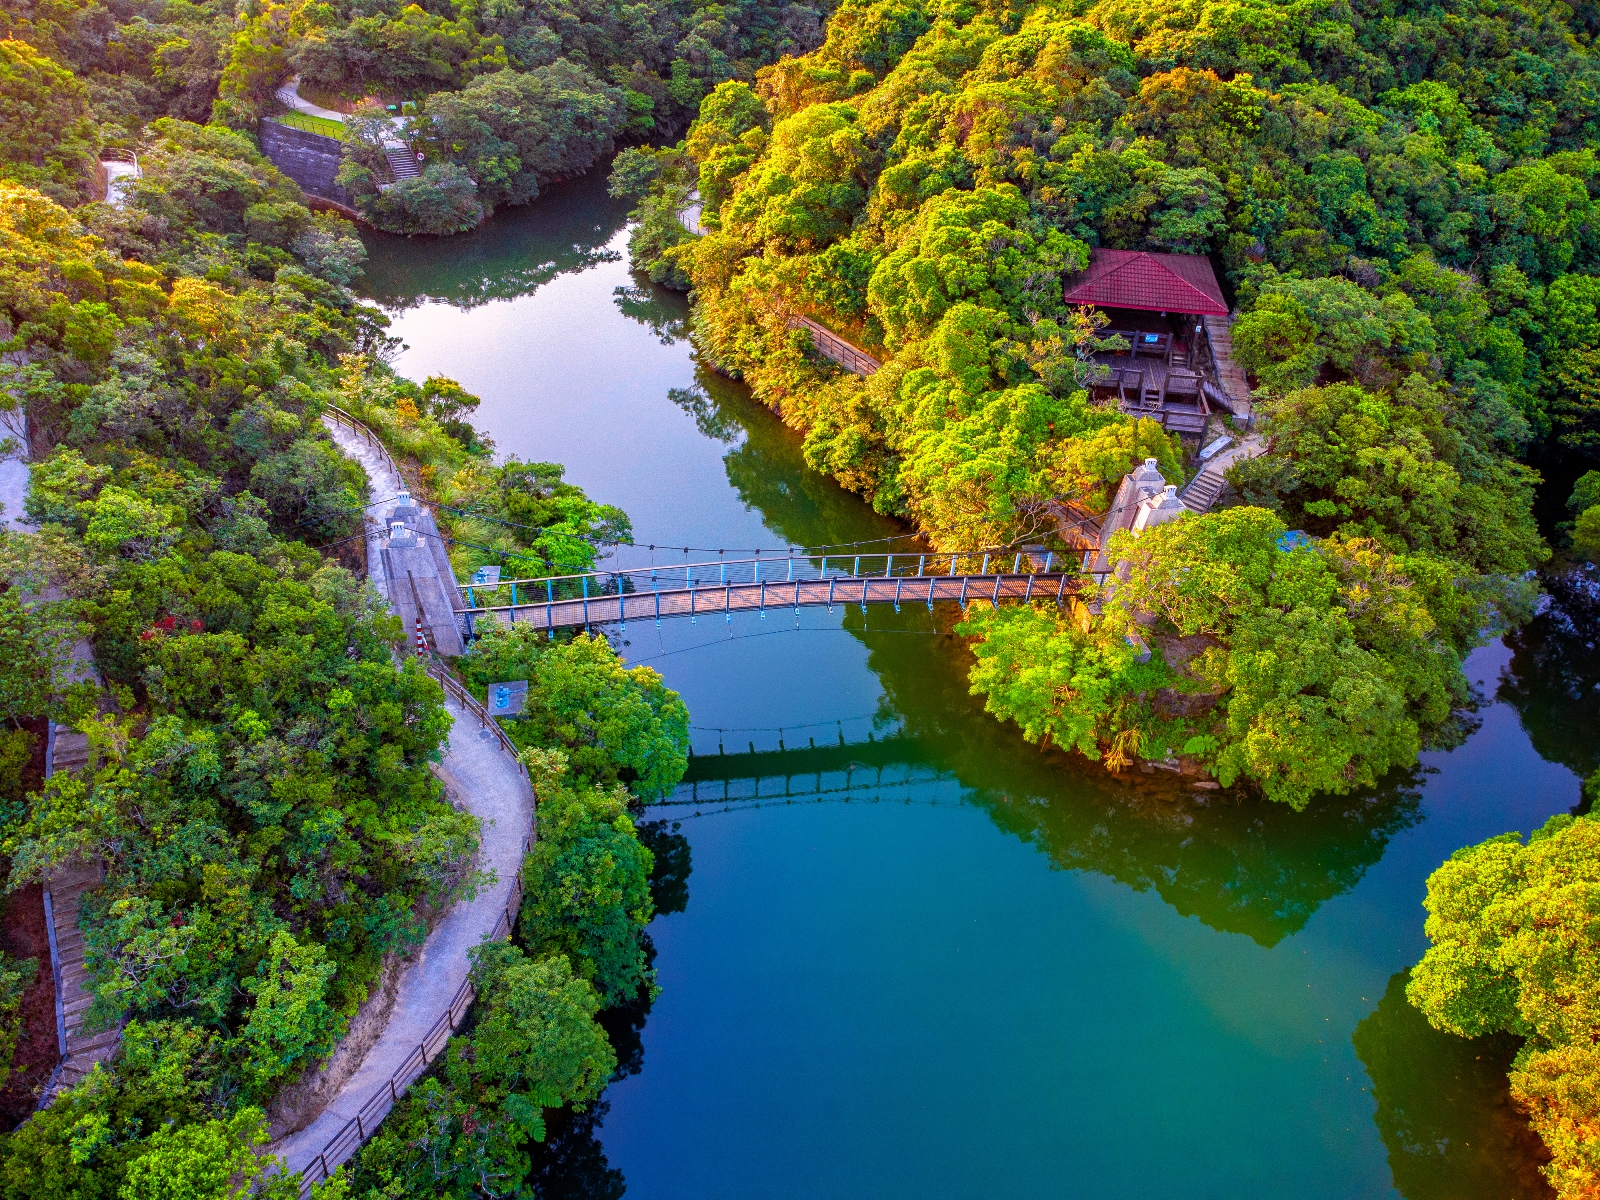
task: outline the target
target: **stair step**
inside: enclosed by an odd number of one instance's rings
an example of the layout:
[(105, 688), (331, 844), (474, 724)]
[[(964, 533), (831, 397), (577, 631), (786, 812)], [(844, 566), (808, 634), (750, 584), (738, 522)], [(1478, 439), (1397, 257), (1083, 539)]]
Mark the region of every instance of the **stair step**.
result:
[(113, 1046), (119, 1042), (123, 1032), (119, 1026), (88, 1035), (82, 1035), (78, 1040), (68, 1037), (68, 1055), (76, 1055)]
[(387, 149), (385, 155), (392, 173), (397, 180), (417, 178), (420, 174), (416, 157), (409, 150), (401, 149)]

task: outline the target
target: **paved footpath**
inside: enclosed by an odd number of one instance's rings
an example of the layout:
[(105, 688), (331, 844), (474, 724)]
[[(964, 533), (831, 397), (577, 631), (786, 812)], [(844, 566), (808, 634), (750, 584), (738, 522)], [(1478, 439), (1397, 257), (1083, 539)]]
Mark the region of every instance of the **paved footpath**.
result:
[(300, 77), (295, 76), (277, 89), (275, 94), (280, 103), (293, 110), (310, 115), (343, 123), (346, 118), (346, 114), (317, 105), (301, 97), (298, 90)]
[[(373, 1095), (385, 1089), (392, 1075), (416, 1049), (455, 996), (469, 972), (468, 950), (492, 935), (507, 906), (533, 822), (534, 798), (526, 777), (490, 731), (481, 727), (478, 717), (451, 698), (447, 706), (455, 721), (438, 773), (451, 800), (479, 818), (483, 824), (479, 868), (495, 872), (495, 881), (470, 901), (457, 902), (428, 937), (398, 980), (397, 997), (387, 1024), (361, 1064), (314, 1122), (271, 1147), (286, 1159), (290, 1171), (303, 1171)], [(404, 485), (386, 457), (345, 426), (326, 422), (336, 445), (367, 470), (375, 501), (389, 501)], [(382, 521), (368, 515), (368, 563), (381, 563)], [(381, 512), (390, 506), (382, 502), (374, 507)]]

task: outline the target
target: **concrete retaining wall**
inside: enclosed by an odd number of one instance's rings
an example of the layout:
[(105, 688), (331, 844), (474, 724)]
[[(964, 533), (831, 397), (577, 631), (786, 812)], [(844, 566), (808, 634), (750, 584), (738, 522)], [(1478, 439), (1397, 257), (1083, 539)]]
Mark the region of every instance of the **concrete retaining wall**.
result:
[(298, 129), (270, 120), (262, 120), (258, 126), (259, 139), (264, 154), (284, 174), (298, 183), (308, 195), (323, 199), (352, 210), (355, 204), (348, 191), (336, 182), (342, 159), (343, 143), (336, 139)]

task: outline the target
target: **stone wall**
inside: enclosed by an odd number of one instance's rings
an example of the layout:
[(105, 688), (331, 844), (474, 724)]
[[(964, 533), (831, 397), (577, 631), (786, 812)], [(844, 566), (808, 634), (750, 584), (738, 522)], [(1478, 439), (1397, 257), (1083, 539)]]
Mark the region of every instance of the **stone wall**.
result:
[(333, 203), (347, 209), (354, 209), (354, 203), (348, 191), (335, 181), (341, 164), (343, 144), (339, 140), (291, 127), (275, 121), (263, 120), (259, 124), (259, 139), (264, 154), (284, 174), (298, 183), (307, 194)]

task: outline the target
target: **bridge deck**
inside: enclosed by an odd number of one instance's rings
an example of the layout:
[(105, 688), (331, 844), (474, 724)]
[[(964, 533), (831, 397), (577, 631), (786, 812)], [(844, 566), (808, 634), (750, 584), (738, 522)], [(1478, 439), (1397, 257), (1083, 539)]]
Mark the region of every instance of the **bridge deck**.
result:
[(541, 629), (580, 627), (595, 624), (756, 611), (849, 604), (916, 603), (1025, 600), (1059, 601), (1082, 584), (1081, 576), (1060, 572), (1041, 572), (1029, 574), (935, 575), (884, 577), (839, 576), (794, 581), (750, 582), (645, 591), (457, 610), (470, 623), (487, 618), (510, 623), (526, 623)]

